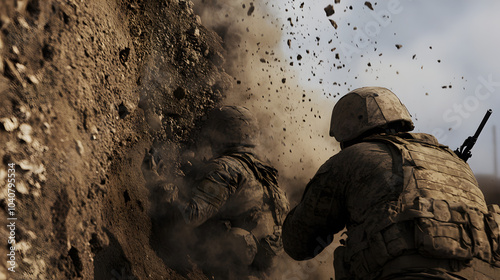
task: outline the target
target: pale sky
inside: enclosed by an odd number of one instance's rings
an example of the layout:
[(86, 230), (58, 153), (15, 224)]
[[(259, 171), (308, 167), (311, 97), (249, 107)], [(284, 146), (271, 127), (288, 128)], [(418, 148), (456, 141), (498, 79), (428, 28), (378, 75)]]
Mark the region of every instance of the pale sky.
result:
[[(373, 12), (361, 1), (342, 1), (338, 4), (325, 0), (313, 2), (289, 1), (277, 11), (285, 19), (281, 48), (294, 64), (291, 68), (298, 72), (303, 87), (309, 88), (317, 95), (342, 95), (355, 88), (365, 86), (384, 86), (394, 91), (408, 108), (414, 119), (417, 132), (433, 133), (442, 143), (454, 149), (461, 145), (466, 138), (474, 133), (487, 109), (493, 109), (492, 115), (472, 152), (473, 156), (468, 162), (476, 174), (490, 174), (494, 173), (493, 136), (493, 126), (497, 126), (497, 144), (500, 127), (500, 69), (497, 62), (500, 45), (500, 16), (500, 1), (371, 1)], [(336, 12), (327, 18), (324, 8), (332, 3)], [(333, 106), (339, 96), (325, 100)], [(338, 25), (337, 30), (331, 25), (330, 19)], [(297, 60), (299, 53), (303, 58)]]

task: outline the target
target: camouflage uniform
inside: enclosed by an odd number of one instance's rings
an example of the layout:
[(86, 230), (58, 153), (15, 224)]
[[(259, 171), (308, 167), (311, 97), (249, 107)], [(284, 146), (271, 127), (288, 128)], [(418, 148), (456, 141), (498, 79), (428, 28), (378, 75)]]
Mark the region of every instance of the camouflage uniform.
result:
[(204, 271), (220, 279), (246, 279), (253, 276), (263, 279), (273, 263), (273, 258), (283, 251), (281, 232), (283, 221), (289, 209), (289, 204), (285, 194), (278, 186), (277, 177), (277, 170), (258, 159), (253, 153), (253, 149), (257, 143), (256, 136), (258, 131), (256, 121), (246, 108), (233, 106), (226, 106), (210, 114), (201, 134), (201, 138), (207, 140), (212, 149), (213, 157), (201, 170), (195, 170), (194, 174), (187, 174), (187, 177), (196, 177), (193, 183), (193, 188), (187, 199), (171, 195), (162, 208), (178, 214), (179, 225), (195, 230), (197, 240), (191, 244), (191, 254)]
[(262, 278), (264, 274), (272, 265), (272, 259), (283, 251), (281, 235), (281, 227), (285, 216), (289, 209), (288, 201), (284, 193), (277, 185), (277, 171), (256, 158), (253, 154), (246, 152), (231, 152), (212, 160), (207, 167), (206, 175), (196, 187), (189, 202), (180, 206), (186, 222), (192, 227), (196, 227), (200, 239), (195, 249), (198, 253), (198, 260), (202, 267), (216, 275), (226, 278), (242, 279), (247, 275), (256, 275)]
[(335, 250), (334, 261), (336, 280), (345, 279), (500, 279), (498, 247), (500, 218), (497, 206), (487, 206), (473, 174), (468, 165), (430, 135), (390, 131), (390, 126), (383, 129), (390, 133), (367, 131), (360, 134), (353, 133), (348, 139), (342, 139), (343, 149), (324, 164), (309, 183), (298, 206), (289, 213), (283, 227), (284, 250), (297, 261), (312, 258), (324, 249), (325, 245), (332, 243), (333, 235), (346, 227), (347, 239)]

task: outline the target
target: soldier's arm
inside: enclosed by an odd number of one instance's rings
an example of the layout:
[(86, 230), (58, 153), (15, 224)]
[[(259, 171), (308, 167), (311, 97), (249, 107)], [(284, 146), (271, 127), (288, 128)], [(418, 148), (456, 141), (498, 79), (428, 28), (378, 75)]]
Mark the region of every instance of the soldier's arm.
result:
[(179, 210), (185, 223), (192, 227), (196, 227), (202, 224), (209, 219), (217, 214), (219, 210), (225, 203), (229, 197), (235, 190), (239, 183), (238, 171), (230, 166), (218, 164), (212, 164), (211, 170), (203, 180), (194, 188), (192, 196), (189, 200), (183, 203), (177, 201), (177, 207)]
[[(347, 216), (344, 212), (345, 207), (343, 201), (332, 187), (335, 183), (330, 182), (330, 185), (324, 184), (330, 181), (331, 174), (328, 172), (320, 172), (326, 168), (323, 166), (309, 183), (301, 201), (288, 215), (283, 226), (283, 240), (285, 252), (296, 260), (304, 260), (313, 258), (318, 254), (333, 241), (333, 235), (343, 229), (345, 225)], [(325, 165), (329, 165), (328, 161)]]

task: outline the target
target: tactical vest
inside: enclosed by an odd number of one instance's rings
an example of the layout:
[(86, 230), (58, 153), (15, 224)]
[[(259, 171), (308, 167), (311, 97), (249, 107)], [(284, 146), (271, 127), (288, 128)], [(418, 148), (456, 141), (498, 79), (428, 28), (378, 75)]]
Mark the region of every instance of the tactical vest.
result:
[(434, 137), (424, 134), (405, 134), (407, 138), (387, 135), (367, 138), (366, 142), (380, 142), (388, 144), (393, 152), (393, 163), (402, 163), (402, 167), (394, 165), (394, 170), (403, 175), (400, 195), (397, 200), (380, 203), (377, 209), (373, 209), (373, 214), (362, 224), (348, 227), (346, 245), (339, 247), (335, 253), (335, 263), (336, 279), (374, 279), (379, 277), (387, 263), (403, 255), (417, 254), (427, 258), (453, 260), (465, 263), (477, 258), (493, 264), (498, 262), (499, 227), (500, 221), (497, 206), (488, 208), (474, 176), (468, 165), (459, 158), (448, 148), (438, 144)]

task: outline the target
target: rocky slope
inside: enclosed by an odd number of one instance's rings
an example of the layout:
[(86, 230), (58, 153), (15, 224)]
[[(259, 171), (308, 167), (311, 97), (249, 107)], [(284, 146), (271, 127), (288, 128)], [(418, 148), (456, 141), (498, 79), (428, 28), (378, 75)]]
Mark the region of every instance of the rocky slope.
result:
[[(15, 1), (0, 1), (0, 157), (2, 161), (0, 171), (0, 218), (5, 224), (14, 223), (15, 228), (0, 227), (2, 237), (0, 279), (204, 279), (195, 269), (178, 273), (168, 268), (157, 255), (150, 241), (151, 231), (148, 197), (140, 167), (146, 150), (153, 145), (168, 163), (162, 167), (166, 175), (178, 172), (177, 164), (180, 148), (190, 143), (195, 125), (210, 108), (219, 104), (232, 81), (223, 69), (224, 53), (220, 38), (202, 25), (200, 19), (193, 12), (191, 2), (182, 0), (150, 1), (119, 0), (111, 1), (43, 0)], [(11, 252), (6, 243), (10, 234), (15, 240), (15, 256), (10, 264), (5, 257)], [(8, 179), (15, 176), (15, 183), (9, 186)]]

